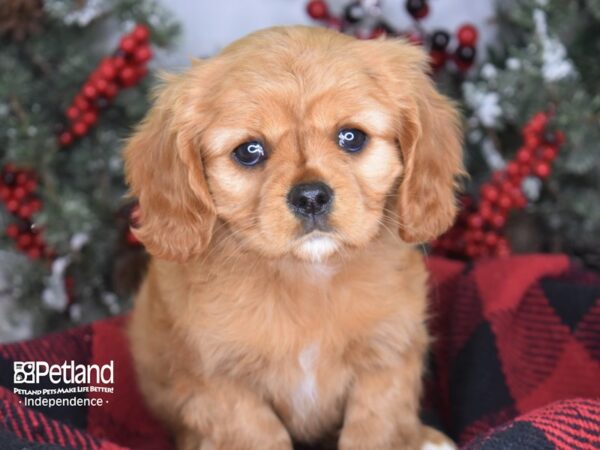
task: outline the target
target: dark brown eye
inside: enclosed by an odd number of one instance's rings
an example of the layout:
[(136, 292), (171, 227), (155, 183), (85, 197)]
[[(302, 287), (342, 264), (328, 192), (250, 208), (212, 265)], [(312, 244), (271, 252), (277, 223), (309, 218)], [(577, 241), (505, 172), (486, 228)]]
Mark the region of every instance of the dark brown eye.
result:
[(262, 143), (258, 141), (250, 141), (239, 146), (233, 151), (233, 155), (237, 162), (245, 166), (254, 166), (260, 163), (265, 160), (267, 156), (266, 152)]
[(351, 153), (355, 153), (361, 151), (365, 145), (367, 140), (366, 134), (362, 131), (358, 129), (354, 128), (343, 128), (338, 131), (338, 146), (347, 152)]

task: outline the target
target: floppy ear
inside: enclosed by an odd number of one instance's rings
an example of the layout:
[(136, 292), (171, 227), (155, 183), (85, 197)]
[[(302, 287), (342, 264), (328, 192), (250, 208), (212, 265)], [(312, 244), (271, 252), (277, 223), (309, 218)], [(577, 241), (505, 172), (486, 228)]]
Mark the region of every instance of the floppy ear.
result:
[(422, 50), (411, 45), (395, 42), (394, 73), (395, 80), (393, 97), (400, 112), (400, 122), (397, 132), (404, 168), (397, 195), (397, 207), (400, 225), (400, 236), (407, 242), (416, 243), (430, 241), (444, 232), (453, 224), (457, 210), (455, 195), (458, 185), (458, 177), (465, 174), (462, 157), (462, 133), (458, 112), (450, 101), (436, 90), (429, 74), (429, 62)]
[(198, 127), (198, 117), (189, 101), (190, 93), (186, 92), (182, 76), (169, 78), (156, 96), (155, 104), (129, 141), (124, 152), (126, 177), (130, 187), (130, 194), (139, 199), (140, 223), (138, 228), (131, 230), (153, 256), (171, 260), (184, 261), (193, 255), (201, 253), (210, 240), (216, 216), (215, 209), (205, 178), (200, 153), (197, 147), (195, 131)]

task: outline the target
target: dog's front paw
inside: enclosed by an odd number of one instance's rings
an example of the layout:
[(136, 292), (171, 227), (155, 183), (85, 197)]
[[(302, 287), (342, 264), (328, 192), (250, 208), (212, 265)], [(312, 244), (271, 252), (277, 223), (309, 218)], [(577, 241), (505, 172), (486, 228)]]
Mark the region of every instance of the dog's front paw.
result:
[(374, 432), (367, 427), (354, 427), (351, 429), (347, 429), (342, 434), (338, 446), (338, 450), (420, 450), (420, 445), (419, 433), (409, 429), (405, 432)]
[(229, 442), (225, 443), (216, 443), (207, 440), (202, 443), (198, 450), (293, 450), (292, 444), (283, 442), (277, 443), (268, 443), (260, 444), (244, 442), (234, 443)]
[(266, 436), (262, 439), (257, 436), (223, 436), (219, 438), (206, 437), (202, 438), (195, 433), (188, 433), (177, 438), (177, 450), (293, 450), (291, 439), (287, 436), (281, 436), (275, 439), (271, 436)]
[(457, 447), (452, 440), (445, 435), (439, 431), (435, 429), (428, 426), (423, 425), (422, 429), (422, 433), (420, 450), (456, 450)]

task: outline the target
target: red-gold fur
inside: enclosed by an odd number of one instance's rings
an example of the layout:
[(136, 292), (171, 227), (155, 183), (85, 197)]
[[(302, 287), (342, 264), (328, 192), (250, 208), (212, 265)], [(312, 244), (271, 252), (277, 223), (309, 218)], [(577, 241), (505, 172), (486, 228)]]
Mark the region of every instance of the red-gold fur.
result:
[[(140, 200), (141, 226), (135, 233), (154, 257), (136, 302), (129, 334), (140, 385), (150, 407), (173, 429), (179, 448), (210, 450), (291, 449), (291, 438), (311, 442), (333, 436), (341, 450), (418, 449), (425, 440), (441, 439), (417, 419), (424, 357), (429, 342), (426, 327), (426, 273), (421, 255), (409, 244), (432, 239), (449, 227), (455, 216), (455, 178), (462, 173), (460, 132), (455, 108), (435, 90), (426, 72), (427, 60), (420, 49), (398, 41), (360, 41), (326, 30), (295, 27), (264, 30), (238, 41), (210, 60), (196, 63), (184, 74), (167, 77), (153, 108), (130, 141), (124, 155), (132, 194)], [(332, 232), (302, 236), (300, 224), (286, 205), (286, 195), (295, 182), (324, 180), (336, 193), (329, 221)], [(252, 168), (242, 167), (231, 158), (232, 149), (253, 138), (265, 143), (269, 157), (265, 164)], [(360, 154), (347, 154), (337, 146), (336, 133), (341, 126), (362, 128), (369, 136), (368, 144)]]

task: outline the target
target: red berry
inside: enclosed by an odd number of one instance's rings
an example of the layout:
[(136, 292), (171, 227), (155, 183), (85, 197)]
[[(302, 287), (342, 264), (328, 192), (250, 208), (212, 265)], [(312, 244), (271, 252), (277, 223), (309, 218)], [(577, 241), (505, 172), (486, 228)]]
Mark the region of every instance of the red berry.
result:
[(110, 82), (116, 75), (116, 69), (113, 58), (107, 58), (109, 57), (103, 59), (97, 70), (98, 76)]
[(146, 45), (137, 49), (134, 54), (134, 60), (138, 63), (144, 63), (150, 60), (153, 56), (152, 51), (149, 46)]
[(538, 133), (543, 132), (548, 122), (548, 116), (545, 112), (540, 112), (533, 116), (529, 123), (530, 128), (533, 132)]
[(32, 217), (33, 212), (29, 205), (25, 204), (21, 206), (20, 207), (17, 213), (19, 217), (23, 218), (24, 219), (28, 219)]
[(134, 29), (131, 34), (135, 40), (141, 43), (145, 42), (149, 39), (150, 35), (150, 31), (148, 27), (144, 25), (140, 24), (138, 24)]
[(506, 222), (506, 218), (501, 214), (495, 214), (491, 219), (490, 224), (491, 222), (492, 227), (496, 229), (500, 229), (503, 228)]
[(134, 52), (138, 45), (136, 41), (133, 37), (129, 36), (126, 36), (121, 39), (119, 48), (126, 53), (130, 54)]
[(327, 5), (324, 0), (311, 0), (307, 6), (307, 12), (309, 16), (313, 19), (318, 20), (323, 20), (329, 18), (329, 14), (328, 10)]
[(526, 197), (525, 196), (522, 192), (519, 192), (519, 194), (515, 199), (515, 204), (516, 208), (521, 209), (526, 207), (528, 202)]
[(117, 73), (116, 68), (111, 64), (107, 64), (101, 68), (101, 72), (102, 76), (105, 80), (110, 81), (114, 79), (116, 77)]
[(27, 192), (23, 187), (19, 186), (13, 190), (13, 197), (17, 200), (22, 200), (27, 194)]
[(66, 146), (70, 145), (73, 141), (73, 135), (68, 131), (64, 131), (66, 132), (61, 133), (59, 137), (59, 144), (62, 146)]
[(566, 137), (565, 134), (561, 130), (557, 130), (555, 133), (555, 139), (558, 146), (562, 145), (565, 141)]
[(33, 199), (29, 204), (29, 206), (33, 213), (35, 213), (41, 210), (43, 205), (41, 200), (37, 199)]
[(468, 224), (470, 228), (477, 229), (482, 227), (483, 225), (483, 219), (480, 215), (476, 214), (472, 214), (468, 219)]
[(80, 110), (76, 107), (74, 106), (72, 106), (68, 108), (66, 112), (66, 116), (69, 120), (73, 121), (77, 119), (78, 118), (80, 114)]
[(523, 148), (517, 152), (517, 161), (523, 165), (527, 164), (531, 161), (532, 157), (531, 151), (527, 148)]
[(516, 162), (512, 161), (508, 163), (506, 167), (506, 171), (509, 176), (513, 178), (515, 178), (519, 176), (519, 166)]
[(84, 114), (82, 118), (83, 122), (90, 126), (95, 124), (97, 120), (98, 116), (96, 112), (94, 111), (89, 111)]
[(102, 78), (100, 78), (95, 80), (93, 84), (98, 93), (102, 95), (104, 94), (108, 85), (108, 81)]
[(496, 249), (496, 255), (500, 257), (505, 257), (510, 256), (510, 248), (507, 246), (509, 245), (498, 245)]
[(499, 194), (498, 189), (490, 185), (486, 185), (482, 187), (481, 192), (482, 197), (492, 203), (496, 201), (498, 198)]
[(465, 24), (458, 29), (457, 35), (460, 45), (467, 46), (475, 46), (478, 38), (478, 32), (475, 26), (469, 24)]
[(430, 53), (430, 59), (431, 65), (434, 70), (438, 70), (442, 68), (445, 64), (447, 59), (447, 54), (445, 51), (437, 50), (432, 50)]
[(426, 0), (407, 0), (405, 6), (407, 11), (413, 18), (418, 20), (423, 18), (427, 16), (429, 12), (429, 6)]
[(16, 239), (18, 237), (19, 233), (19, 227), (15, 224), (11, 224), (6, 228), (5, 232), (8, 237), (12, 239)]
[(135, 68), (128, 66), (123, 68), (119, 75), (119, 79), (122, 86), (127, 87), (134, 85), (137, 80), (137, 74)]
[(73, 103), (74, 106), (79, 109), (80, 112), (89, 109), (90, 105), (89, 101), (86, 99), (81, 95), (77, 95), (74, 100)]
[(475, 242), (481, 242), (484, 238), (484, 232), (481, 230), (474, 230), (471, 235), (472, 240)]
[(538, 163), (534, 168), (534, 174), (541, 178), (545, 178), (549, 176), (551, 172), (551, 170), (550, 165), (544, 162), (540, 162), (542, 163)]
[(6, 208), (12, 213), (16, 213), (19, 208), (20, 205), (18, 201), (14, 199), (11, 199), (6, 202)]
[(514, 178), (510, 178), (501, 182), (500, 186), (500, 190), (505, 193), (509, 193), (513, 191), (515, 188), (517, 184), (515, 179)]
[(556, 157), (558, 153), (558, 151), (555, 147), (549, 146), (544, 146), (542, 150), (542, 155), (541, 155), (544, 160), (548, 162), (552, 162)]
[(81, 121), (76, 123), (75, 123), (72, 128), (73, 133), (77, 136), (80, 137), (84, 136), (88, 131), (88, 126), (85, 122)]
[(83, 95), (88, 99), (92, 100), (96, 99), (98, 95), (98, 91), (97, 90), (92, 84), (86, 83), (83, 88), (82, 91)]
[(484, 240), (487, 246), (493, 247), (498, 244), (499, 236), (494, 232), (489, 232), (485, 234)]
[(25, 185), (30, 178), (30, 174), (29, 174), (24, 171), (21, 171), (17, 174), (16, 179), (16, 184), (19, 185)]
[(118, 56), (114, 58), (112, 62), (114, 67), (117, 72), (124, 68), (126, 66), (126, 62), (125, 58), (121, 57), (122, 56)]
[(523, 178), (531, 173), (531, 167), (528, 165), (521, 165), (520, 169), (520, 173)]
[(24, 250), (32, 244), (32, 235), (28, 233), (24, 234), (21, 234), (17, 239), (17, 245), (20, 249)]
[(12, 190), (9, 188), (3, 185), (1, 186), (0, 187), (0, 198), (5, 202), (9, 200), (7, 199), (10, 199), (12, 195)]
[(509, 195), (506, 194), (502, 194), (499, 198), (498, 203), (501, 208), (506, 210), (510, 208), (513, 204), (512, 200)]
[(110, 84), (109, 82), (104, 93), (104, 97), (110, 100), (110, 99), (114, 98), (117, 94), (119, 89), (117, 84), (111, 82)]
[(485, 221), (489, 221), (493, 215), (493, 211), (489, 202), (481, 202), (480, 206), (479, 207), (479, 214)]
[(538, 148), (541, 143), (540, 139), (537, 135), (528, 133), (529, 134), (525, 134), (524, 139), (524, 145), (529, 149), (534, 150)]
[(475, 244), (468, 244), (466, 247), (466, 255), (472, 258), (476, 257), (480, 255), (480, 247)]
[(41, 256), (41, 251), (40, 249), (36, 247), (32, 247), (27, 250), (27, 255), (30, 259), (35, 260), (39, 259)]

